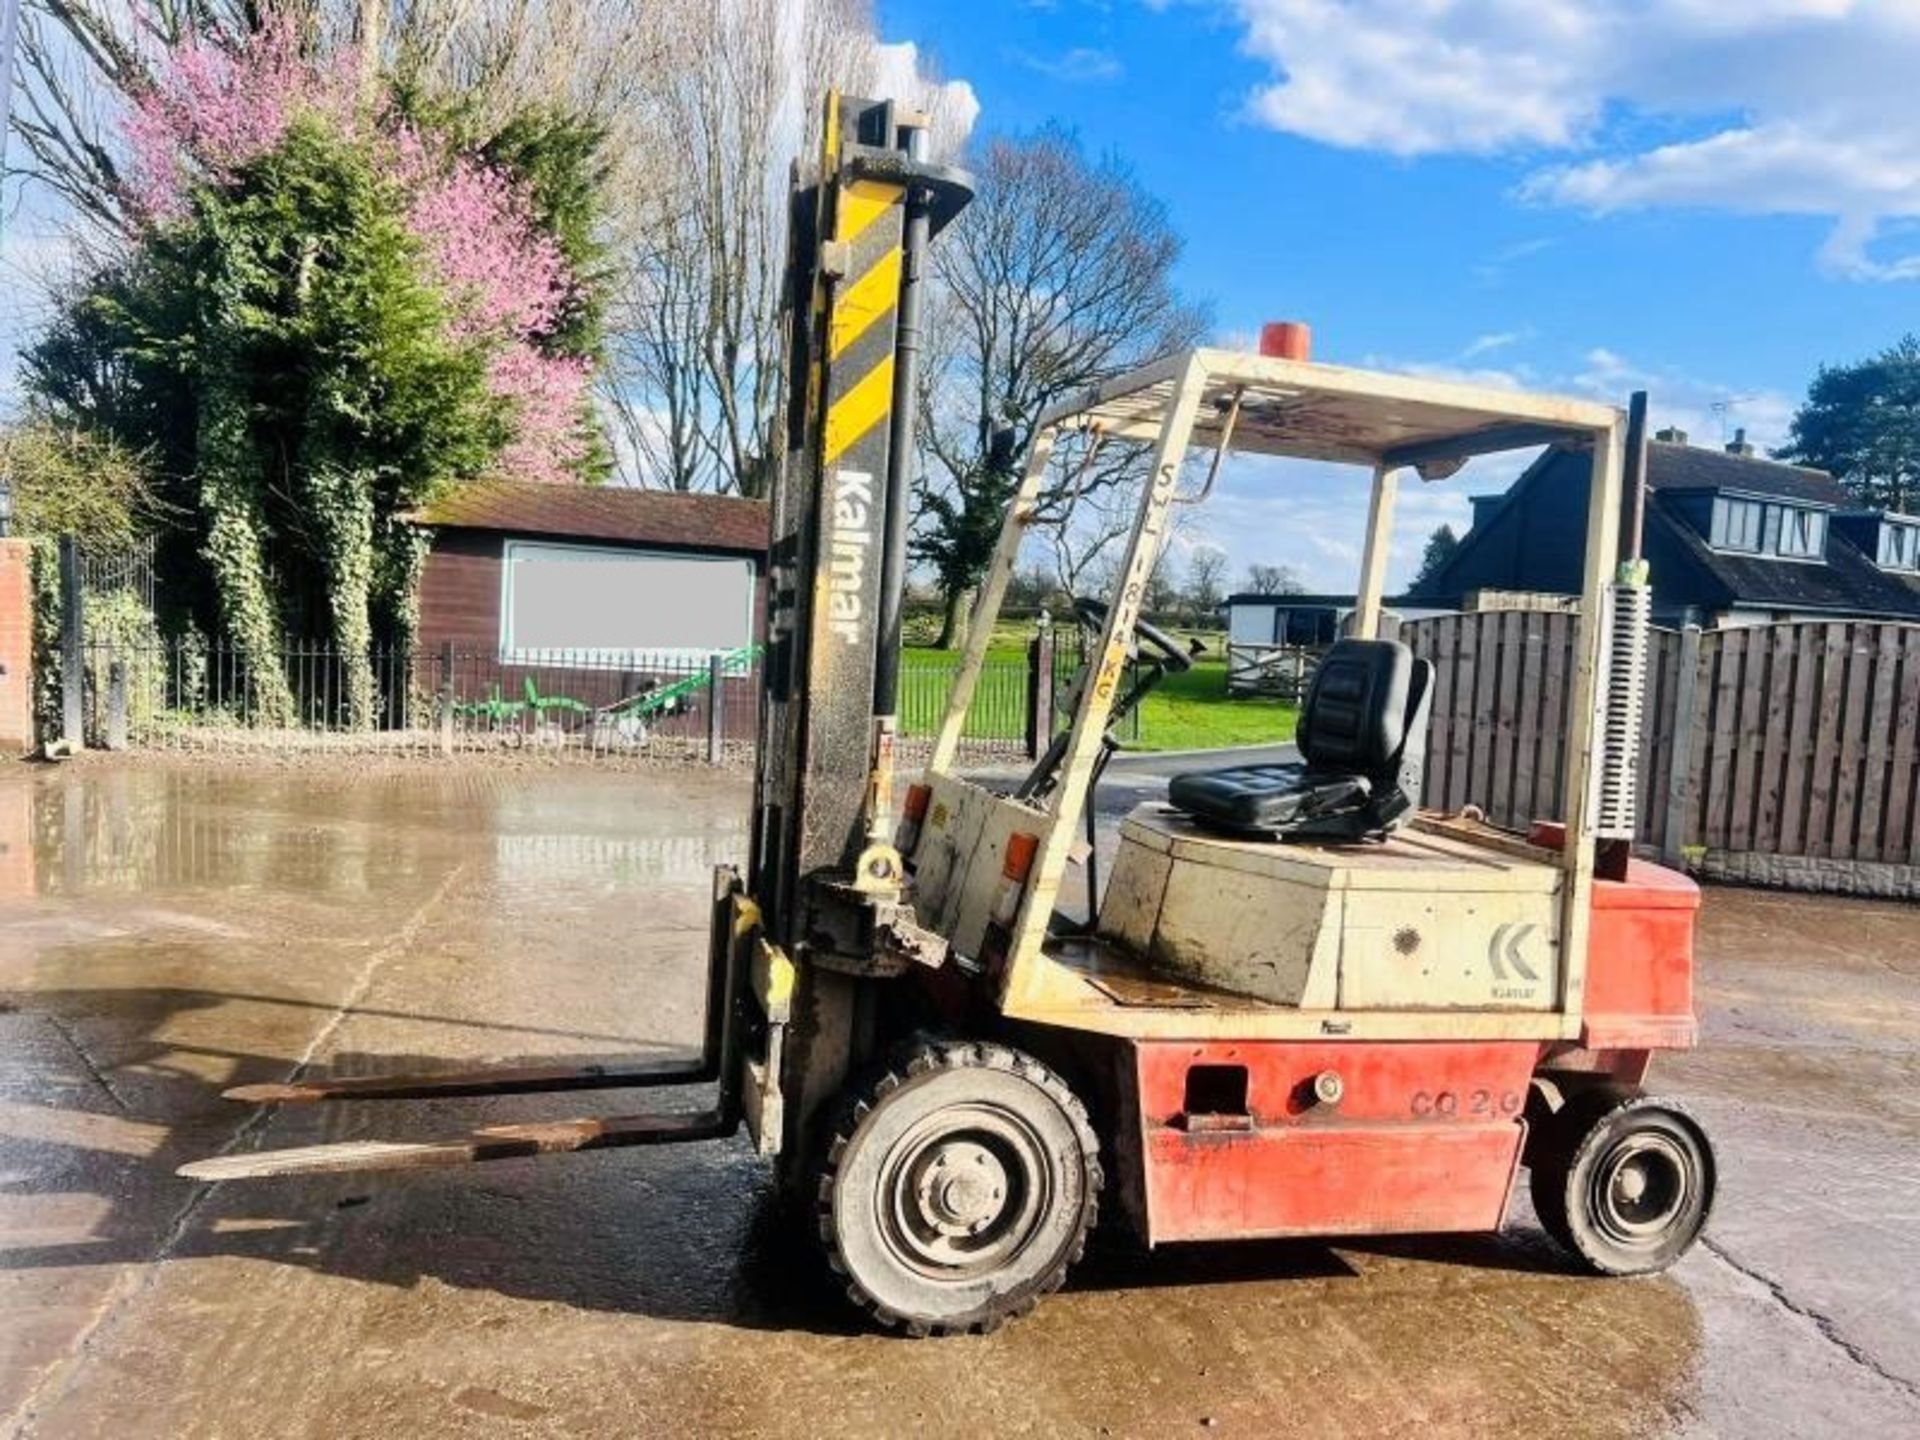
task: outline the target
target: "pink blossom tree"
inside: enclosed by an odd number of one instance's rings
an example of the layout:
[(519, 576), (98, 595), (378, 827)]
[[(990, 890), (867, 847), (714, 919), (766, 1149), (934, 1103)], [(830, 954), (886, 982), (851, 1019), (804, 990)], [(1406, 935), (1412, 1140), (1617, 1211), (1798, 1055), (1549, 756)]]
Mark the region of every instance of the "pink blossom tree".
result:
[(309, 113), (343, 129), (355, 125), (357, 57), (349, 50), (324, 63), (304, 54), (299, 24), (290, 10), (269, 9), (260, 28), (239, 46), (191, 34), (163, 55), (152, 88), (136, 97), (122, 125), (129, 145), (128, 196), (136, 216), (157, 225), (184, 217), (195, 184), (228, 185), (242, 167), (279, 146), (296, 119)]
[(398, 129), (392, 150), (413, 200), (408, 212), (409, 226), (421, 242), (452, 310), (450, 325), (454, 339), (489, 348), (488, 382), (494, 394), (513, 407), (519, 424), (501, 459), (502, 469), (521, 478), (559, 483), (574, 478), (587, 450), (580, 428), (592, 366), (582, 357), (554, 353), (544, 344), (553, 334), (577, 286), (556, 239), (538, 227), (525, 186), (500, 169), (421, 137), (408, 126)]
[(378, 171), (396, 188), (431, 281), (446, 301), (449, 339), (484, 351), (488, 386), (510, 415), (510, 433), (497, 467), (512, 477), (551, 483), (575, 482), (589, 450), (586, 414), (592, 367), (588, 358), (559, 351), (552, 341), (578, 284), (556, 239), (540, 227), (527, 186), (515, 176), (405, 121), (386, 103), (367, 103), (360, 94), (360, 56), (350, 49), (322, 58), (306, 47), (300, 22), (290, 9), (271, 8), (261, 27), (237, 46), (190, 38), (166, 53), (152, 88), (137, 98), (124, 122), (129, 155), (127, 190), (133, 212), (148, 226), (163, 227), (186, 218), (196, 186), (231, 186), (247, 166), (281, 145), (296, 122), (316, 123), (367, 146)]

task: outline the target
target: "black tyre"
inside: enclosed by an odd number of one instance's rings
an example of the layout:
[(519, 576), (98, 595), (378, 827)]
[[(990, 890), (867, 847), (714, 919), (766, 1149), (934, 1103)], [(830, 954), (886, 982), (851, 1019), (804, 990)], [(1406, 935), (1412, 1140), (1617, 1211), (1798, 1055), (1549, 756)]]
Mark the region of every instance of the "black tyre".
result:
[(1095, 1223), (1102, 1177), (1097, 1144), (1084, 1108), (1060, 1078), (1038, 1061), (1004, 1046), (964, 1042), (929, 1042), (910, 1047), (871, 1086), (851, 1097), (829, 1144), (817, 1191), (819, 1234), (833, 1269), (847, 1280), (850, 1297), (882, 1322), (916, 1336), (988, 1331), (1033, 1308), (1041, 1296), (1059, 1287)]
[(1567, 1224), (1566, 1199), (1566, 1169), (1569, 1162), (1567, 1133), (1576, 1128), (1567, 1103), (1555, 1112), (1537, 1087), (1529, 1093), (1526, 1116), (1529, 1127), (1525, 1153), (1531, 1202), (1543, 1229), (1558, 1246), (1570, 1252), (1575, 1248)]
[(1535, 1208), (1546, 1231), (1594, 1272), (1610, 1275), (1648, 1274), (1664, 1270), (1691, 1248), (1710, 1215), (1716, 1184), (1716, 1166), (1710, 1143), (1699, 1125), (1674, 1103), (1610, 1087), (1576, 1097), (1555, 1115), (1529, 1175)]

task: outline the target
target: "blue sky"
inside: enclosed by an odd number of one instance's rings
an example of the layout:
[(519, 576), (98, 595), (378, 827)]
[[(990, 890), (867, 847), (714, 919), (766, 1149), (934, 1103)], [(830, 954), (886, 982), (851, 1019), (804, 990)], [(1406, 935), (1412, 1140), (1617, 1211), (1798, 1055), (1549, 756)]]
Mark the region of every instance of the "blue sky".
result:
[[(1239, 342), (1270, 317), (1309, 320), (1319, 359), (1462, 374), (1621, 401), (1638, 385), (1651, 390), (1656, 419), (1712, 441), (1736, 424), (1775, 444), (1817, 364), (1865, 356), (1914, 326), (1920, 205), (1920, 8), (1900, 0), (1198, 0), (881, 0), (882, 37), (912, 43), (949, 79), (971, 85), (981, 108), (975, 132), (1022, 131), (1055, 119), (1076, 128), (1089, 149), (1117, 152), (1168, 205), (1188, 244), (1179, 283), (1213, 302), (1220, 339)], [(1314, 588), (1351, 589), (1364, 494), (1356, 481), (1244, 462), (1231, 467), (1204, 531), (1184, 541), (1223, 545), (1239, 570), (1255, 559), (1291, 563)], [(1503, 486), (1517, 465), (1486, 462), (1441, 487), (1412, 487), (1397, 544), (1395, 580), (1409, 573), (1425, 534), (1441, 519), (1464, 521), (1467, 493)]]
[[(1218, 343), (1247, 343), (1263, 319), (1300, 318), (1314, 325), (1317, 357), (1624, 400), (1634, 387), (1650, 389), (1657, 423), (1678, 423), (1707, 443), (1740, 424), (1762, 445), (1776, 444), (1818, 363), (1861, 358), (1920, 325), (1920, 2), (1900, 0), (876, 0), (881, 33), (903, 88), (930, 62), (976, 116), (975, 132), (1020, 132), (1057, 119), (1131, 164), (1188, 240), (1179, 283), (1214, 306)], [(1224, 547), (1238, 576), (1253, 561), (1289, 563), (1312, 588), (1352, 588), (1365, 484), (1345, 473), (1232, 461), (1214, 500), (1175, 544)], [(1468, 493), (1503, 488), (1527, 457), (1482, 461), (1449, 483), (1404, 489), (1391, 580), (1409, 575), (1428, 532), (1444, 519), (1464, 529)], [(0, 358), (41, 321), (14, 279), (65, 253), (31, 209), (9, 215), (0, 283)], [(11, 360), (0, 359), (0, 407), (14, 380)]]

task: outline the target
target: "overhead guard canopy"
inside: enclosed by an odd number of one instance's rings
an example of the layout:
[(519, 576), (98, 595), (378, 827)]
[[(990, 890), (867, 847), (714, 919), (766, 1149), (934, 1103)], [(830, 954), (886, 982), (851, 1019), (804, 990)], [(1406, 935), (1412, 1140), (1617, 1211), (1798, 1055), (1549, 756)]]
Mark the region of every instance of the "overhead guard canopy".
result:
[(1394, 468), (1409, 465), (1444, 474), (1472, 456), (1557, 442), (1588, 443), (1617, 419), (1614, 407), (1598, 402), (1202, 347), (1169, 357), (1121, 376), (1050, 409), (1041, 418), (1041, 426), (1086, 427), (1112, 439), (1153, 441), (1190, 364), (1204, 374), (1204, 388), (1191, 444), (1198, 447), (1218, 447), (1237, 394), (1240, 402), (1228, 442), (1234, 452)]

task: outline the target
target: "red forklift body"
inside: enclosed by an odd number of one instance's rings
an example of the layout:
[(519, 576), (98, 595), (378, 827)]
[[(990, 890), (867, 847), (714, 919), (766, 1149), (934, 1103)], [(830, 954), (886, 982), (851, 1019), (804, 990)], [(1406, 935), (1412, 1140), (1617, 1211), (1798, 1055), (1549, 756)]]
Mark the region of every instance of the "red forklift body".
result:
[(1140, 1106), (1139, 1138), (1144, 1165), (1145, 1234), (1149, 1243), (1276, 1236), (1479, 1231), (1499, 1228), (1524, 1138), (1521, 1115), (1540, 1048), (1533, 1042), (1276, 1042), (1197, 1044), (1140, 1041), (1133, 1046)]
[(1582, 1045), (1593, 1051), (1685, 1048), (1695, 1043), (1697, 1028), (1693, 1007), (1693, 936), (1701, 896), (1697, 884), (1685, 875), (1645, 861), (1630, 860), (1625, 880), (1595, 879)]
[[(1139, 1041), (1130, 1045), (1130, 1077), (1137, 1095), (1137, 1173), (1123, 1194), (1147, 1243), (1260, 1237), (1489, 1231), (1502, 1225), (1523, 1147), (1530, 1081), (1546, 1059), (1570, 1068), (1639, 1075), (1651, 1051), (1690, 1046), (1695, 1034), (1691, 987), (1693, 926), (1699, 903), (1698, 886), (1682, 874), (1635, 859), (1623, 880), (1595, 880), (1587, 984), (1590, 1007), (1578, 1052), (1530, 1041), (1232, 1042)], [(1544, 825), (1533, 838), (1559, 843)]]

